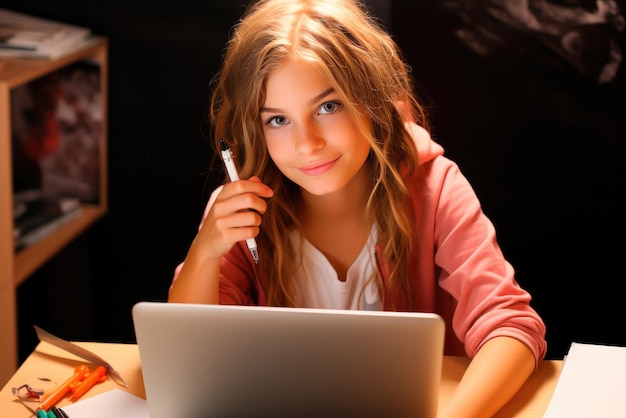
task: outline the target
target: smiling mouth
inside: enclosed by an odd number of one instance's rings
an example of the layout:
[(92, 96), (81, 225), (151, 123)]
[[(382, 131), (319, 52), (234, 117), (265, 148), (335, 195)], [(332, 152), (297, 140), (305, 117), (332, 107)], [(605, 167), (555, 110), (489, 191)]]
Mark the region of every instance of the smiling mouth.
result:
[(315, 176), (323, 174), (330, 170), (335, 164), (339, 160), (340, 156), (334, 160), (319, 164), (315, 164), (299, 168), (300, 171), (305, 174), (311, 176)]

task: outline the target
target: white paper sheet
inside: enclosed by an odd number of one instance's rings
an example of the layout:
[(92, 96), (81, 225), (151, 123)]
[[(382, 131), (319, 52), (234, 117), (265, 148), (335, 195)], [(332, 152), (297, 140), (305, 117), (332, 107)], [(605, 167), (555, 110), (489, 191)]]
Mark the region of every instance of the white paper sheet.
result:
[(572, 343), (561, 372), (556, 388), (546, 412), (543, 418), (587, 418), (591, 417), (614, 418), (626, 418), (626, 347), (576, 343)]
[(146, 400), (118, 389), (113, 389), (109, 391), (77, 402), (62, 408), (71, 418), (109, 418), (113, 417), (136, 418), (150, 418), (149, 412)]

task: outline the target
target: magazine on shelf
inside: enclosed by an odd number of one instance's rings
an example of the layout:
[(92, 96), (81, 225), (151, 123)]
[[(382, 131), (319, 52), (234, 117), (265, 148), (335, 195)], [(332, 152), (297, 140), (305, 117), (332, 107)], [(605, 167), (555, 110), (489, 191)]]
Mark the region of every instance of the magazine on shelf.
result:
[(0, 7), (0, 58), (20, 58), (53, 59), (66, 55), (94, 41), (91, 30), (87, 28), (37, 17), (5, 9)]
[(18, 250), (33, 244), (41, 239), (57, 228), (79, 215), (81, 208), (81, 199), (69, 196), (59, 196), (48, 194), (40, 190), (27, 190), (14, 195), (14, 239), (15, 249)]

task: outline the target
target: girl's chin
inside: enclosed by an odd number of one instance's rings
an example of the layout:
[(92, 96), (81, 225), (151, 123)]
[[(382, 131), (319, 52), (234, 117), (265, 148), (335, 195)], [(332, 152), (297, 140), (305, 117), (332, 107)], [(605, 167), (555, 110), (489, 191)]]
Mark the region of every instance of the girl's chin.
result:
[(296, 183), (303, 191), (310, 195), (317, 196), (321, 197), (335, 193), (341, 190), (345, 187), (345, 184), (340, 185), (334, 184), (321, 184), (313, 185), (309, 183), (305, 184), (303, 182), (299, 183)]

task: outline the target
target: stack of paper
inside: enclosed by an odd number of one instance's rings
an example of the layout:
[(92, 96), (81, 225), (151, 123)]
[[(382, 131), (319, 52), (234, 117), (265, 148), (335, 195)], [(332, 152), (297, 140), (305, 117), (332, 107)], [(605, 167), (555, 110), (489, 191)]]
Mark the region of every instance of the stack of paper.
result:
[(91, 41), (91, 31), (86, 28), (36, 17), (0, 8), (0, 57), (51, 59), (59, 57), (74, 51)]
[(614, 418), (626, 418), (626, 347), (589, 344), (573, 343), (564, 361), (563, 368), (544, 418), (587, 418), (591, 417)]

